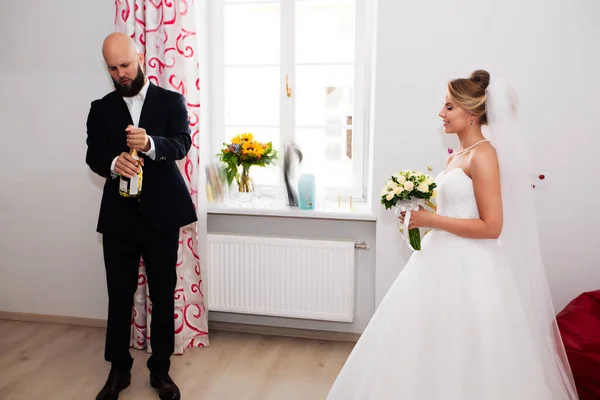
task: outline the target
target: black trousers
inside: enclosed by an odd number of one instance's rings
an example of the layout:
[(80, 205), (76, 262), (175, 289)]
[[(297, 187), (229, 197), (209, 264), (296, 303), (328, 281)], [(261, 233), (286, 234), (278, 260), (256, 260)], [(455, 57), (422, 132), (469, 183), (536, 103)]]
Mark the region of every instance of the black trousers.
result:
[(152, 301), (150, 335), (152, 353), (146, 365), (152, 373), (168, 373), (170, 366), (170, 357), (174, 350), (174, 294), (177, 278), (176, 270), (179, 230), (164, 232), (155, 228), (150, 224), (144, 211), (137, 211), (135, 221), (123, 221), (122, 231), (115, 233), (104, 233), (103, 238), (103, 246), (109, 303), (105, 351), (105, 360), (111, 363), (111, 371), (129, 371), (134, 363), (129, 351), (131, 332), (131, 324), (134, 294), (138, 285), (138, 268), (141, 255), (145, 263), (150, 300)]

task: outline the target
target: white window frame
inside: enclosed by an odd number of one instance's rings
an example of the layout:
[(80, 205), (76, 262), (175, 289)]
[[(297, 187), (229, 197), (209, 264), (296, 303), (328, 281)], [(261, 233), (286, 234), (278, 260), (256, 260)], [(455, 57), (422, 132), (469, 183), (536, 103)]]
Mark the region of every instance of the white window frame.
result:
[[(280, 143), (293, 142), (296, 125), (294, 105), (295, 101), (294, 91), (295, 85), (295, 10), (296, 0), (265, 0), (261, 1), (229, 0), (209, 0), (208, 5), (209, 20), (208, 33), (208, 41), (210, 101), (210, 130), (209, 147), (213, 156), (221, 150), (223, 142), (227, 142), (230, 138), (225, 136), (225, 122), (224, 97), (225, 89), (224, 74), (225, 70), (223, 48), (224, 43), (223, 12), (224, 6), (230, 4), (280, 4), (281, 15), (280, 106)], [(351, 187), (343, 188), (325, 188), (327, 192), (326, 200), (336, 200), (341, 189), (345, 196), (352, 195), (354, 201), (369, 201), (369, 151), (372, 103), (372, 80), (375, 40), (375, 13), (374, 0), (355, 0), (355, 42), (354, 113), (352, 117), (352, 125), (353, 145), (352, 150), (353, 172), (353, 183)], [(292, 91), (292, 97), (286, 96), (286, 76)], [(284, 186), (282, 174), (278, 173), (278, 185)], [(279, 167), (282, 155), (280, 151), (280, 157), (277, 167)], [(335, 65), (327, 62), (322, 65)]]

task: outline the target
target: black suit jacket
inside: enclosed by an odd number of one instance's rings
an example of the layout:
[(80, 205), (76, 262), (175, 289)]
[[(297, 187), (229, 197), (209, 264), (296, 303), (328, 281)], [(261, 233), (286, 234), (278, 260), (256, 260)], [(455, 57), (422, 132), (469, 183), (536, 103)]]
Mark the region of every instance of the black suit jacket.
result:
[(112, 178), (110, 168), (113, 159), (123, 152), (128, 152), (125, 129), (133, 122), (126, 103), (115, 90), (101, 99), (92, 102), (87, 121), (87, 148), (86, 162), (93, 171), (106, 179), (101, 203), (97, 229), (99, 233), (114, 232), (126, 229), (128, 221), (134, 221), (135, 214), (141, 209), (145, 212), (153, 225), (161, 230), (173, 230), (198, 220), (190, 193), (178, 167), (176, 161), (184, 158), (191, 147), (191, 139), (186, 102), (181, 94), (161, 88), (150, 83), (141, 112), (139, 124), (153, 140), (156, 156), (154, 161), (144, 156), (142, 192), (138, 198), (124, 198), (119, 193), (119, 177)]

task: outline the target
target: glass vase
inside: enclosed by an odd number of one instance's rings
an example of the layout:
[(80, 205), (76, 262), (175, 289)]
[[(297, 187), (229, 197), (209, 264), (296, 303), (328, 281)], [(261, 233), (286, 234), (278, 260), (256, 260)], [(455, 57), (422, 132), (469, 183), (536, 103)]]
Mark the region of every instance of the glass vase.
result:
[(249, 173), (250, 171), (250, 167), (248, 166), (242, 166), (242, 172), (240, 175), (238, 191), (242, 193), (249, 193), (254, 192), (254, 187)]

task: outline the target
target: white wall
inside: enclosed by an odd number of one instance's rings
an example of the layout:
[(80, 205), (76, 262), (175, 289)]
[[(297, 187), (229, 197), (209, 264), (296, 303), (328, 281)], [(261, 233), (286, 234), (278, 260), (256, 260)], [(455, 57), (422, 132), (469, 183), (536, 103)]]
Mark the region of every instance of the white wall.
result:
[[(593, 162), (600, 140), (596, 134), (599, 123), (598, 80), (600, 31), (592, 22), (592, 17), (600, 15), (600, 4), (592, 0), (564, 3), (557, 0), (538, 1), (520, 5), (514, 0), (502, 1), (516, 20), (506, 25), (501, 22), (509, 11), (491, 12), (474, 0), (455, 2), (400, 2), (396, 0), (379, 0), (378, 53), (374, 153), (375, 196), (389, 173), (399, 168), (424, 168), (429, 163), (440, 169), (442, 159), (438, 115), (446, 80), (465, 75), (475, 68), (485, 68), (513, 80), (521, 91), (530, 130), (535, 139), (536, 166), (549, 178), (537, 186), (542, 242), (553, 294), (559, 307), (583, 290), (600, 288), (597, 266), (600, 256), (593, 229), (599, 224), (594, 198), (599, 193), (593, 182), (599, 168)], [(0, 176), (0, 310), (100, 318), (106, 317), (105, 277), (99, 238), (95, 230), (102, 180), (91, 173), (85, 164), (85, 122), (90, 102), (112, 89), (99, 51), (104, 36), (113, 30), (113, 2), (61, 0), (54, 2), (3, 2), (0, 6), (0, 35), (6, 39), (14, 35), (17, 39), (0, 41), (0, 118), (2, 129)], [(373, 252), (361, 253), (360, 313), (356, 323), (345, 328), (351, 332), (361, 329), (381, 297), (401, 269), (407, 256), (390, 213), (377, 206), (379, 218), (376, 229), (377, 280), (374, 293)], [(303, 223), (301, 228), (345, 236), (358, 233), (369, 241), (375, 240), (373, 230), (362, 223), (344, 223), (332, 227), (329, 221)], [(283, 323), (272, 319), (215, 315), (221, 320), (255, 323)], [(226, 229), (231, 221), (210, 217), (209, 228)], [(411, 141), (411, 151), (390, 145), (411, 137), (418, 139)], [(257, 222), (248, 216), (240, 230), (249, 231)], [(328, 325), (317, 328), (343, 330), (344, 326)], [(264, 229), (280, 229), (265, 220)], [(568, 211), (563, 207), (566, 199), (571, 201)], [(564, 234), (558, 230), (558, 223), (564, 224)]]
[[(597, 184), (600, 114), (600, 24), (595, 20), (600, 14), (600, 3), (594, 0), (561, 1), (557, 0), (482, 2), (478, 0), (401, 2), (396, 0), (379, 0), (374, 165), (374, 195), (376, 199), (389, 174), (398, 169), (410, 168), (424, 170), (427, 164), (434, 165), (436, 173), (440, 171), (444, 146), (438, 113), (441, 108), (447, 80), (467, 76), (475, 69), (482, 68), (512, 81), (520, 92), (524, 122), (531, 137), (536, 171), (546, 174), (547, 179), (536, 183), (542, 249), (555, 306), (559, 310), (572, 298), (584, 290), (600, 289), (600, 247), (595, 233), (600, 223), (597, 206), (600, 192)], [(377, 305), (408, 258), (408, 253), (401, 243), (391, 213), (375, 205), (378, 214), (376, 299)]]
[[(19, 40), (0, 42), (0, 53), (7, 56), (0, 65), (0, 120), (2, 124), (2, 162), (0, 170), (0, 311), (4, 311), (98, 318), (106, 318), (107, 301), (104, 270), (100, 237), (95, 231), (103, 180), (91, 172), (85, 163), (86, 119), (91, 101), (113, 89), (101, 56), (101, 42), (113, 30), (114, 2), (61, 0), (53, 3), (30, 2), (17, 5), (13, 2), (0, 5), (0, 33), (3, 37), (18, 36)], [(217, 216), (208, 218), (209, 229), (221, 231), (276, 233), (287, 235), (298, 234), (309, 236), (346, 237), (371, 244), (372, 250), (357, 252), (357, 299), (355, 320), (352, 324), (217, 313), (209, 313), (211, 320), (337, 331), (362, 332), (374, 310), (375, 244), (375, 223), (365, 222)]]
[(56, 2), (31, 1), (3, 2), (0, 6), (0, 54), (0, 110), (2, 154), (0, 166), (0, 310), (104, 318), (106, 314), (106, 295), (104, 271), (99, 236), (94, 232), (100, 200), (102, 180), (91, 173), (85, 163), (86, 118), (91, 101), (112, 89), (101, 57), (101, 46), (104, 36), (112, 31), (114, 2), (96, 1), (61, 0)]

